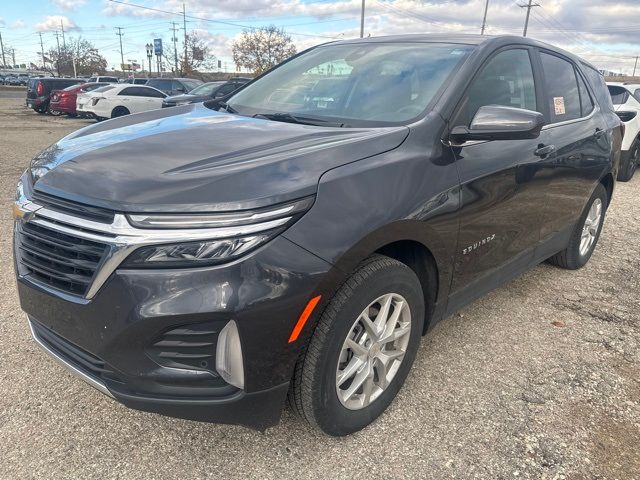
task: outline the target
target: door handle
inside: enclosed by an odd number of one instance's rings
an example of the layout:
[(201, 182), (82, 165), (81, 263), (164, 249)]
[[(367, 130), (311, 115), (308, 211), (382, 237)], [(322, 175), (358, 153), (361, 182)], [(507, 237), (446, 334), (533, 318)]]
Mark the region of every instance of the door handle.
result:
[(544, 157), (554, 152), (556, 149), (555, 145), (549, 145), (539, 144), (537, 149), (534, 151), (534, 155), (541, 157)]
[(603, 136), (606, 132), (603, 130), (599, 128), (596, 128), (596, 130), (593, 136), (596, 138), (599, 138)]

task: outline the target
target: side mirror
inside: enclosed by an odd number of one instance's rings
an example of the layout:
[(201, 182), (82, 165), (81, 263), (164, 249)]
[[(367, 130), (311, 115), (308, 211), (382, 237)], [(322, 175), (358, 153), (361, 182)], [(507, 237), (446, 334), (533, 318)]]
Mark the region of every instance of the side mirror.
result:
[(185, 93), (185, 91), (186, 91), (184, 87), (178, 87), (174, 90), (177, 92)]
[(495, 105), (488, 105), (479, 108), (472, 121), (470, 127), (462, 126), (455, 126), (450, 133), (450, 140), (459, 143), (470, 140), (506, 140), (533, 139), (538, 137), (544, 124), (544, 117), (541, 113), (524, 109)]

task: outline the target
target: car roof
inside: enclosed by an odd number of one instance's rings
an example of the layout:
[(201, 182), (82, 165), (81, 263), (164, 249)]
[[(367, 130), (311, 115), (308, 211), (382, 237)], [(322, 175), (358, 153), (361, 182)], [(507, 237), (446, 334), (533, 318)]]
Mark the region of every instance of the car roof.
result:
[(554, 51), (592, 68), (597, 71), (597, 68), (584, 59), (572, 53), (550, 44), (533, 39), (529, 37), (525, 37), (514, 35), (498, 35), (494, 36), (488, 35), (466, 34), (447, 34), (435, 33), (433, 34), (410, 34), (383, 36), (334, 41), (325, 43), (317, 46), (366, 43), (449, 43), (476, 46), (483, 48), (492, 49), (512, 44), (527, 45)]

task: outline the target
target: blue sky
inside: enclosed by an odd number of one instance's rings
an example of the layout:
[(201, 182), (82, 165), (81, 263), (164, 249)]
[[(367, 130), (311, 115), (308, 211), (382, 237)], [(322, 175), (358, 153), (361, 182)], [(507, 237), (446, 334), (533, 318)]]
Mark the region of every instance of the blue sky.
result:
[[(1, 0), (0, 5), (0, 30), (6, 47), (14, 47), (17, 63), (38, 63), (40, 47), (38, 32), (42, 33), (45, 51), (57, 44), (54, 32), (63, 24), (67, 38), (81, 36), (91, 41), (112, 66), (120, 63), (119, 41), (115, 27), (123, 27), (124, 58), (142, 61), (145, 57), (145, 44), (156, 38), (162, 38), (165, 44), (171, 41), (171, 22), (178, 22), (177, 38), (182, 39), (182, 0)], [(187, 31), (196, 30), (207, 42), (211, 50), (230, 71), (234, 69), (231, 57), (231, 43), (244, 28), (273, 24), (285, 29), (300, 49), (329, 40), (359, 36), (360, 0), (186, 0)], [(640, 54), (640, 0), (536, 0), (540, 6), (532, 10), (529, 35), (560, 46), (585, 57), (601, 68), (631, 73), (635, 55)], [(367, 0), (365, 35), (435, 32), (479, 33), (485, 0)], [(490, 0), (487, 33), (492, 34), (521, 34), (525, 13), (517, 0)]]

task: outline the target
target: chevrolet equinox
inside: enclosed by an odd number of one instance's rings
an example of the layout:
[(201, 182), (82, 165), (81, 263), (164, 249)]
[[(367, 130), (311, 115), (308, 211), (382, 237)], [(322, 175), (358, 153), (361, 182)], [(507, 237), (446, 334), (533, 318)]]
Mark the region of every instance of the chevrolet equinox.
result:
[(37, 155), (19, 181), (15, 206), (15, 263), (19, 296), (35, 341), (60, 363), (105, 394), (132, 408), (201, 421), (241, 424), (262, 430), (278, 422), (286, 400), (309, 424), (331, 435), (346, 435), (367, 426), (387, 408), (400, 389), (414, 361), (421, 338), (435, 323), (545, 259), (560, 268), (579, 269), (588, 261), (596, 246), (616, 181), (622, 131), (602, 76), (586, 61), (544, 43), (520, 37), (406, 35), (335, 42), (307, 49), (224, 98), (119, 118), (76, 131)]

